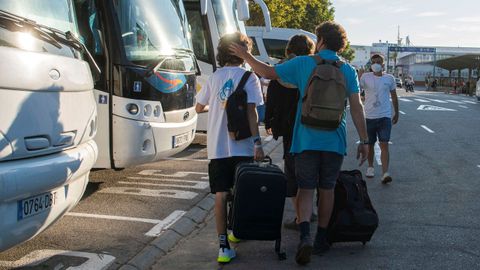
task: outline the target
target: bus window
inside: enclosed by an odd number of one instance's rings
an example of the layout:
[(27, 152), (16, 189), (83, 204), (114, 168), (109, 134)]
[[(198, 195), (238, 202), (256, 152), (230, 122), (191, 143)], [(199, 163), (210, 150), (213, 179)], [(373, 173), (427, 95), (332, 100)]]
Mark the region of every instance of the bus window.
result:
[(280, 59), (284, 59), (285, 57), (285, 49), (287, 45), (287, 40), (268, 39), (264, 39), (264, 44), (268, 54), (270, 57)]
[(206, 31), (207, 27), (204, 27), (202, 20), (201, 13), (197, 10), (187, 10), (187, 15), (191, 29), (192, 36), (192, 40), (194, 52), (197, 58), (202, 61), (211, 64), (211, 56), (213, 53), (209, 51), (210, 47), (207, 40), (207, 35)]

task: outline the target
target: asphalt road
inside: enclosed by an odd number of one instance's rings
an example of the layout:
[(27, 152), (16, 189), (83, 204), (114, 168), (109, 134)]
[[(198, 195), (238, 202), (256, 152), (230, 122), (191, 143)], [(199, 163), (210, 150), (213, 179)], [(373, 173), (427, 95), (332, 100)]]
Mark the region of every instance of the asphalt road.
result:
[[(413, 94), (399, 90), (401, 116), (398, 124), (393, 127), (392, 135), (390, 171), (394, 180), (390, 185), (380, 184), (380, 167), (376, 161), (376, 178), (367, 181), (370, 196), (379, 216), (380, 224), (371, 241), (365, 247), (358, 243), (334, 244), (329, 253), (322, 257), (313, 256), (311, 264), (301, 269), (480, 269), (480, 202), (479, 198), (480, 190), (480, 104), (472, 97), (417, 91)], [(294, 269), (298, 267), (294, 260), (298, 236), (297, 232), (284, 230), (283, 238), (288, 257), (287, 261), (278, 261), (273, 251), (273, 242), (245, 241), (236, 245), (237, 257), (230, 265), (219, 265), (215, 262), (218, 249), (213, 216), (210, 215), (204, 227), (184, 240), (170, 253), (159, 260), (151, 269), (181, 270), (194, 269)], [(358, 168), (354, 153), (358, 137), (350, 119), (348, 140), (349, 153), (344, 162), (344, 169)], [(294, 216), (291, 204), (287, 201), (286, 219)]]
[[(0, 269), (17, 267), (25, 269), (66, 269), (70, 266), (80, 266), (84, 269), (101, 269), (106, 265), (110, 265), (110, 269), (117, 269), (137, 254), (149, 243), (202, 199), (209, 191), (207, 173), (206, 135), (197, 135), (195, 141), (188, 149), (171, 159), (119, 171), (107, 170), (93, 171), (90, 175), (90, 182), (80, 203), (69, 213), (51, 227), (28, 242), (0, 254)], [(21, 267), (33, 261), (33, 258), (48, 258), (44, 263), (34, 267)], [(65, 251), (74, 253), (52, 256), (55, 252)], [(86, 267), (87, 257), (91, 257), (91, 265)]]

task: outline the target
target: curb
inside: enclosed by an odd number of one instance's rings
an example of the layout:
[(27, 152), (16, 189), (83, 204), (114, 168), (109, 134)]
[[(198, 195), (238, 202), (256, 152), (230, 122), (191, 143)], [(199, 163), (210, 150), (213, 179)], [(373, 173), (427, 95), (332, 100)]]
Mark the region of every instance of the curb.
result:
[[(142, 270), (149, 269), (155, 262), (174, 248), (179, 241), (190, 234), (197, 229), (200, 224), (204, 222), (205, 219), (213, 208), (215, 203), (215, 199), (213, 194), (208, 194), (195, 205), (183, 216), (174, 224), (159, 236), (152, 241), (135, 256), (119, 268), (119, 270)], [(269, 155), (278, 147), (283, 144), (281, 138), (277, 141), (272, 139), (264, 144), (264, 149), (265, 155)]]

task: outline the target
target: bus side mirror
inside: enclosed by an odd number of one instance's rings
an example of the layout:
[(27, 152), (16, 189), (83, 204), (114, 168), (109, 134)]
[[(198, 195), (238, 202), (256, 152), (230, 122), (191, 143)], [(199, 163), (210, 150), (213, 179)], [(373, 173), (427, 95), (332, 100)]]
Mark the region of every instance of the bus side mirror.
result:
[(248, 0), (235, 0), (237, 1), (237, 5), (238, 19), (241, 21), (246, 21), (250, 19), (249, 8)]
[(208, 1), (209, 0), (200, 0), (201, 14), (202, 15), (207, 15)]

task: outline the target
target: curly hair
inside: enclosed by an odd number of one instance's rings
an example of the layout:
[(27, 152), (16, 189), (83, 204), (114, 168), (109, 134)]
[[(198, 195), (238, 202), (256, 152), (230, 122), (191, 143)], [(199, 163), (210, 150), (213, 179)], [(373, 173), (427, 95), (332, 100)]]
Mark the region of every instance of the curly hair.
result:
[(326, 45), (327, 49), (337, 52), (342, 52), (345, 48), (347, 44), (347, 35), (345, 29), (339, 24), (335, 22), (331, 21), (326, 21), (328, 22), (324, 22), (317, 26), (315, 31), (317, 38), (317, 43), (322, 38), (325, 45)]
[(287, 44), (285, 51), (285, 54), (287, 58), (288, 58), (290, 54), (293, 54), (297, 56), (313, 54), (315, 49), (315, 45), (313, 40), (307, 36), (303, 34), (298, 34), (300, 35), (295, 35), (291, 37)]
[(229, 48), (231, 44), (236, 43), (245, 47), (250, 52), (252, 48), (252, 42), (250, 38), (244, 34), (238, 32), (227, 34), (221, 37), (217, 49), (218, 54), (216, 58), (220, 67), (223, 67), (228, 64), (238, 66), (243, 64), (244, 60), (236, 56), (231, 54)]

